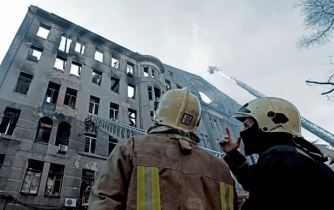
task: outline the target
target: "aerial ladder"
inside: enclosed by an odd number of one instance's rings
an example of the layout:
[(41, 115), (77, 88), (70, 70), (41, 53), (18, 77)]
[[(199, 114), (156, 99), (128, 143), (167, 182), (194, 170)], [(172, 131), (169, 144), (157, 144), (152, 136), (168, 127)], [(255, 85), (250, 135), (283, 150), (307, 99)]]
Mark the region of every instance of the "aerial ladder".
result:
[[(301, 116), (301, 126), (308, 131), (322, 139), (334, 147), (334, 135), (326, 130), (308, 120)], [(218, 68), (214, 66), (209, 66), (208, 73), (212, 74), (215, 72), (217, 72), (232, 82), (236, 84), (247, 91), (254, 96), (258, 98), (266, 97), (265, 95), (261, 93), (244, 83), (239, 80), (228, 75)]]

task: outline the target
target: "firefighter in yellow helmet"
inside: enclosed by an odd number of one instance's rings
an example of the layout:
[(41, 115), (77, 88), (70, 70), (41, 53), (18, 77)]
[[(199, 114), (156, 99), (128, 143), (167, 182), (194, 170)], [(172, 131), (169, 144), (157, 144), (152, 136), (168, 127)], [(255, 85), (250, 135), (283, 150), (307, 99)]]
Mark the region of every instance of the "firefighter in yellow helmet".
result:
[[(301, 117), (296, 107), (292, 104), (284, 99), (272, 97), (265, 97), (250, 101), (240, 108), (233, 116), (238, 120), (243, 123), (243, 128), (240, 133), (240, 137), (235, 141), (231, 139), (228, 128), (226, 128), (227, 136), (219, 142), (223, 151), (227, 154), (224, 158), (231, 170), (245, 190), (249, 190), (249, 198), (242, 209), (263, 210), (292, 210), (301, 209), (305, 210), (324, 209), (332, 209), (333, 205), (330, 201), (333, 195), (329, 193), (334, 187), (334, 179), (333, 172), (324, 162), (326, 159), (316, 147), (304, 139), (301, 133)], [(242, 139), (245, 155), (259, 154), (258, 162), (250, 166), (238, 148)]]
[(194, 132), (198, 125), (201, 114), (201, 107), (198, 98), (190, 92), (189, 88), (170, 90), (163, 94), (155, 103), (154, 112), (156, 124), (148, 129), (148, 135), (134, 136), (116, 145), (109, 157), (90, 195), (88, 209), (92, 210), (111, 209), (133, 209), (144, 210), (148, 209), (157, 210), (163, 209), (167, 210), (182, 209), (201, 209), (206, 210), (215, 209), (237, 209), (237, 198), (234, 186), (234, 181), (226, 164), (222, 161), (196, 145), (199, 139)]

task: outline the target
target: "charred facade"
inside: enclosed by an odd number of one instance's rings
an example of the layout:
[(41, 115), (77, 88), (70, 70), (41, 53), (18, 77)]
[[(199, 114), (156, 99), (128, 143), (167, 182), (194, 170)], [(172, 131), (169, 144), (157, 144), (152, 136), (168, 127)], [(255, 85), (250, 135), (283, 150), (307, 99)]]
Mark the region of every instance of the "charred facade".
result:
[[(192, 92), (201, 99), (202, 109), (201, 123), (197, 133), (202, 140), (200, 145), (212, 150), (221, 151), (217, 142), (224, 134), (224, 128), (228, 125), (232, 130), (232, 135), (236, 137), (241, 125), (230, 119), (231, 113), (241, 106), (232, 99), (198, 76), (165, 64), (153, 56), (136, 53), (47, 11), (31, 5), (0, 67), (0, 209), (25, 209), (23, 204), (37, 206), (42, 208), (59, 207), (78, 209), (84, 209), (87, 202), (89, 190), (103, 167), (105, 161), (117, 142), (107, 134), (99, 131), (88, 117), (92, 115), (142, 129), (147, 129), (152, 123), (154, 100), (169, 89), (190, 87)], [(204, 102), (203, 96), (210, 98), (211, 102)]]

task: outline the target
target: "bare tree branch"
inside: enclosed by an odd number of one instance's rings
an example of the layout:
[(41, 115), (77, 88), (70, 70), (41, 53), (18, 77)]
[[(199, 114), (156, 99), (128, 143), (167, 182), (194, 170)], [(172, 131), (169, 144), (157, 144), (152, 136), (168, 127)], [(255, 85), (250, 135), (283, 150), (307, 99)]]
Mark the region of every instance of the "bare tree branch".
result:
[[(325, 85), (329, 85), (333, 86), (333, 88), (331, 90), (321, 93), (321, 95), (326, 95), (334, 91), (334, 84), (333, 82), (320, 82), (316, 81), (306, 80), (306, 83), (311, 84)], [(333, 76), (332, 74), (331, 78)]]
[[(334, 30), (334, 0), (299, 0), (295, 6), (295, 8), (299, 8), (301, 14), (304, 18), (304, 24), (305, 28), (310, 30), (312, 34), (303, 37), (297, 42), (297, 46), (299, 49), (304, 48), (308, 48), (313, 47), (331, 42), (332, 34)], [(326, 95), (327, 99), (331, 99), (329, 94), (334, 92), (334, 82), (331, 80), (334, 78), (334, 74), (332, 74), (326, 82), (322, 82), (310, 80), (305, 81), (309, 85), (313, 84), (320, 85), (331, 86), (329, 90), (320, 94), (322, 95)], [(329, 64), (334, 64), (332, 61), (330, 56)]]
[(299, 40), (297, 44), (298, 48), (307, 48), (325, 44), (331, 41), (331, 34), (334, 29), (333, 27), (334, 23), (334, 0), (300, 0), (295, 6), (295, 8), (300, 8), (301, 13), (304, 18), (304, 23), (305, 27), (313, 32), (308, 36), (304, 36)]

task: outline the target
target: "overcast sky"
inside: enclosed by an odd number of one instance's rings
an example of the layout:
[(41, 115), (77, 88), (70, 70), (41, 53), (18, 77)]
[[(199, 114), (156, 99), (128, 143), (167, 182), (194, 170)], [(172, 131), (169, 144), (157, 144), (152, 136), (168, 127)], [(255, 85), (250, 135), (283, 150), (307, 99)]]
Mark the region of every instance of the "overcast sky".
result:
[[(68, 20), (135, 52), (156, 57), (164, 63), (201, 76), (242, 105), (255, 98), (246, 91), (229, 81), (219, 74), (207, 75), (208, 66), (216, 66), (228, 74), (244, 82), (265, 95), (284, 98), (295, 104), (303, 117), (334, 134), (334, 102), (328, 101), (326, 97), (320, 95), (325, 89), (321, 86), (310, 87), (305, 84), (305, 80), (309, 79), (318, 80), (326, 80), (334, 67), (329, 65), (329, 56), (334, 55), (333, 50), (334, 42), (328, 45), (309, 50), (305, 49), (298, 50), (295, 45), (299, 38), (306, 33), (299, 11), (293, 8), (295, 1), (291, 0), (283, 0), (279, 1), (271, 0), (173, 0), (164, 1), (152, 0), (94, 0), (59, 0), (55, 1), (37, 0), (9, 0), (1, 3), (0, 12), (0, 27), (1, 31), (0, 48), (0, 60), (1, 62), (12, 41), (30, 5), (34, 5)], [(311, 141), (319, 138), (303, 129), (304, 136)]]

